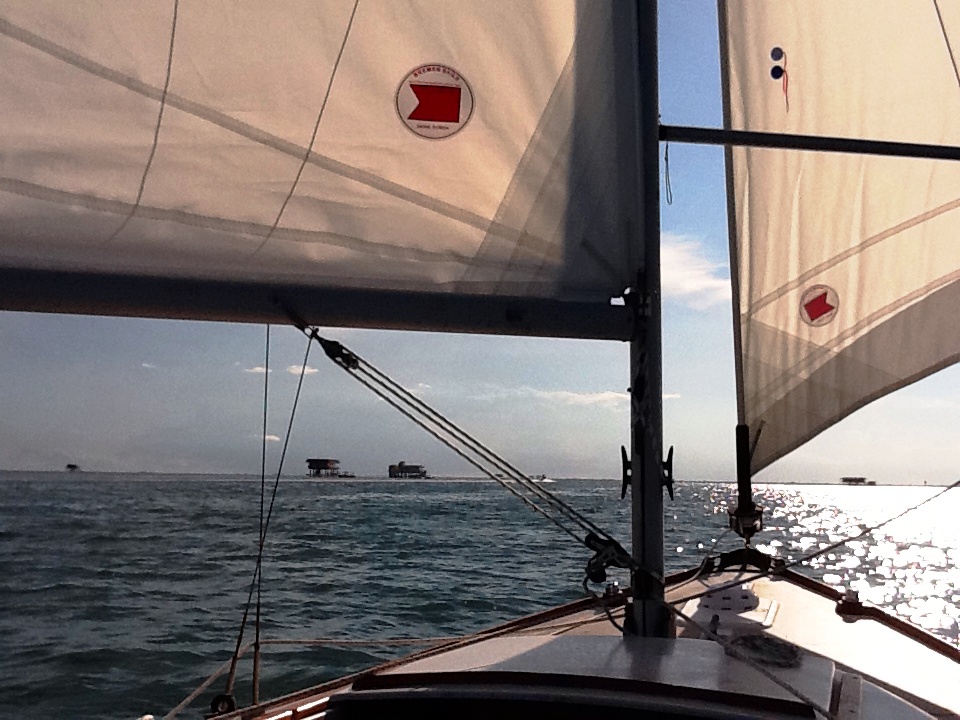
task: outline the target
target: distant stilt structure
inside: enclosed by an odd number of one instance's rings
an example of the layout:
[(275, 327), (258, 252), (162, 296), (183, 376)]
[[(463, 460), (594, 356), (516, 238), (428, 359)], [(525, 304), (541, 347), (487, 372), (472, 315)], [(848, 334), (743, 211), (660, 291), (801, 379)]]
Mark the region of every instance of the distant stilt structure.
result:
[(403, 461), (397, 464), (389, 466), (388, 471), (389, 478), (424, 478), (428, 477), (425, 467), (421, 465), (409, 464)]
[(308, 477), (340, 477), (340, 462), (338, 459), (326, 458), (312, 458), (307, 459)]

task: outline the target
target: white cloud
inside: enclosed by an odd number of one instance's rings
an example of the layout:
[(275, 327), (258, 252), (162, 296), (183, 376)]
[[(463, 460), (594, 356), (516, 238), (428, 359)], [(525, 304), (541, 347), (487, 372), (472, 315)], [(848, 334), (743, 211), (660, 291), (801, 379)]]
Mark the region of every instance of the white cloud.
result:
[(582, 393), (560, 390), (547, 391), (524, 388), (535, 398), (564, 405), (581, 406), (603, 406), (612, 407), (629, 403), (629, 396), (626, 392), (606, 391)]
[(731, 287), (728, 273), (718, 274), (727, 266), (710, 261), (705, 255), (702, 243), (691, 238), (664, 233), (662, 237), (661, 258), (663, 293), (665, 297), (678, 299), (694, 309), (703, 309), (719, 303), (728, 303), (731, 297)]
[[(287, 372), (293, 375), (299, 376), (301, 374), (302, 366), (296, 365), (291, 365), (287, 367)], [(319, 369), (309, 366), (307, 366), (303, 371), (305, 375), (309, 375), (314, 374), (319, 372)]]
[(269, 434), (264, 436), (264, 439), (269, 442), (279, 442), (280, 438), (275, 435)]
[(663, 400), (674, 399), (678, 399), (682, 396), (678, 393), (663, 393), (662, 398)]
[[(265, 367), (261, 366), (257, 366), (250, 368), (245, 368), (243, 372), (258, 374), (263, 374), (267, 371)], [(272, 370), (269, 371), (272, 372)]]
[(413, 387), (403, 388), (410, 393), (418, 397), (423, 395), (426, 391), (431, 389), (431, 386), (425, 383), (419, 383)]
[(157, 365), (151, 363), (144, 362), (140, 365), (144, 368), (149, 369), (156, 369)]
[(508, 398), (516, 398), (530, 400), (536, 400), (561, 405), (586, 407), (587, 406), (612, 407), (626, 406), (629, 402), (629, 395), (625, 392), (609, 391), (587, 392), (578, 392), (563, 390), (544, 390), (528, 387), (510, 388), (499, 386), (489, 386), (484, 394), (474, 399), (485, 400), (492, 400)]

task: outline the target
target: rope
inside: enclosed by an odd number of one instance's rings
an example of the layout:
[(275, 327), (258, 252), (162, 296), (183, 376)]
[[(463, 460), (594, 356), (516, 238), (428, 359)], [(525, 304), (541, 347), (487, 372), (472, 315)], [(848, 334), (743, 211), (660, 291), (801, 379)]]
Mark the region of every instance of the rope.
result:
[(770, 576), (780, 571), (797, 567), (813, 559), (845, 545), (850, 542), (860, 539), (903, 517), (909, 513), (939, 498), (947, 492), (960, 486), (960, 479), (934, 495), (904, 510), (898, 514), (872, 526), (863, 529), (859, 534), (839, 540), (800, 558), (755, 574), (743, 576), (734, 581), (714, 586), (685, 598), (689, 600), (700, 598), (711, 592), (720, 591), (740, 586), (741, 584)]
[[(331, 360), (378, 396), (523, 502), (530, 508), (547, 519), (578, 542), (596, 553), (591, 563), (602, 562), (604, 566), (617, 565), (648, 576), (662, 584), (663, 578), (637, 562), (612, 536), (558, 497), (531, 480), (513, 466), (393, 380), (338, 342), (321, 337), (317, 329), (309, 327), (288, 311), (296, 326), (310, 338), (317, 341)], [(568, 520), (588, 534), (582, 538), (557, 518), (535, 502), (533, 497), (548, 503)], [(506, 474), (529, 494), (524, 496), (496, 473), (469, 455), (454, 443), (459, 443), (481, 460)]]
[(459, 641), (469, 636), (446, 636), (423, 638), (389, 638), (378, 640), (346, 640), (335, 638), (296, 639), (283, 639), (265, 640), (263, 644), (272, 645), (334, 646), (353, 647), (400, 647), (430, 645)]
[[(507, 490), (530, 508), (553, 523), (560, 529), (580, 543), (584, 543), (583, 539), (534, 501), (533, 496), (552, 505), (580, 528), (612, 540), (611, 536), (561, 500), (529, 479), (513, 466), (379, 370), (340, 344), (321, 337), (316, 328), (301, 327), (302, 331), (321, 345), (328, 357), (360, 383), (472, 465)], [(488, 463), (505, 474), (529, 494), (525, 495), (479, 461)], [(468, 452), (480, 457), (471, 457)]]
[(130, 211), (119, 227), (110, 236), (106, 242), (112, 243), (123, 231), (140, 207), (145, 189), (145, 185), (157, 151), (162, 121), (167, 102), (168, 94), (172, 73), (177, 23), (179, 0), (174, 0), (167, 62), (164, 85), (160, 99), (160, 103), (151, 148), (143, 171), (136, 198)]
[(353, 375), (358, 381), (369, 389), (375, 394), (449, 448), (462, 458), (488, 476), (514, 495), (533, 510), (555, 524), (558, 528), (572, 537), (578, 542), (582, 542), (581, 538), (535, 503), (518, 492), (501, 478), (496, 477), (494, 473), (485, 468), (431, 428), (423, 421), (417, 418), (407, 410), (401, 407), (371, 383), (357, 375)]
[(663, 601), (663, 605), (672, 613), (697, 629), (707, 637), (721, 645), (726, 652), (749, 666), (769, 679), (828, 719), (835, 720), (836, 716), (804, 693), (763, 666), (730, 642), (726, 640), (694, 620), (669, 603)]
[(667, 205), (673, 205), (673, 194), (670, 177), (669, 150), (669, 142), (666, 142), (664, 152), (664, 171), (665, 193), (665, 198)]
[(255, 255), (267, 244), (274, 234), (287, 207), (295, 192), (311, 154), (318, 132), (325, 108), (330, 96), (333, 84), (340, 65), (348, 38), (350, 34), (360, 0), (355, 0), (347, 25), (327, 86), (307, 148), (291, 187), (282, 204), (272, 225), (264, 238), (253, 253)]
[(495, 466), (499, 470), (524, 485), (526, 489), (555, 506), (585, 530), (594, 532), (609, 539), (609, 534), (562, 500), (531, 480), (513, 465), (467, 433), (422, 400), (414, 395), (373, 366), (358, 356), (354, 355), (360, 364), (358, 369), (376, 377), (382, 384), (387, 385), (390, 391), (408, 405), (430, 417), (432, 421), (466, 445), (473, 451)]
[(670, 590), (675, 591), (678, 589), (694, 582), (704, 575), (710, 563), (711, 557), (713, 553), (719, 544), (733, 529), (727, 527), (714, 542), (701, 563), (699, 568), (694, 576), (676, 585), (671, 586)]
[[(265, 488), (268, 420), (268, 411), (270, 360), (270, 324), (268, 323), (265, 329), (265, 346), (263, 406), (262, 425), (261, 458), (261, 479), (259, 517), (259, 534), (263, 536), (264, 530)], [(257, 572), (257, 602), (256, 607), (254, 653), (256, 669), (254, 673), (252, 694), (254, 705), (258, 701), (259, 691), (259, 664), (261, 633), (262, 599), (262, 572)]]
[(277, 472), (267, 513), (261, 530), (254, 574), (249, 587), (248, 594), (240, 627), (235, 651), (232, 659), (230, 672), (227, 683), (226, 693), (231, 695), (244, 632), (248, 617), (254, 589), (259, 580), (262, 568), (263, 553), (267, 532), (275, 504), (276, 497), (283, 466), (289, 443), (296, 411), (301, 393), (311, 347), (311, 343), (308, 339), (305, 355), (291, 412)]
[(617, 622), (607, 605), (605, 596), (594, 592), (588, 586), (589, 577), (585, 576), (582, 585), (584, 592), (593, 597), (604, 612), (609, 623), (623, 635), (627, 634), (624, 626)]

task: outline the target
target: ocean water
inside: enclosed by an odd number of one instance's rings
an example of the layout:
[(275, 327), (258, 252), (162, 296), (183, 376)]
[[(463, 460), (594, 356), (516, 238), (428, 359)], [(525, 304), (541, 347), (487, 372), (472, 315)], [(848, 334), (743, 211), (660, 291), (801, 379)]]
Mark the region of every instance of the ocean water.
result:
[[(4, 472), (0, 482), (0, 717), (138, 718), (145, 713), (164, 716), (230, 656), (236, 640), (256, 556), (260, 501), (260, 479), (234, 477), (23, 473)], [(459, 635), (578, 598), (588, 552), (494, 483), (487, 481), (290, 480), (281, 482), (267, 540), (263, 578), (263, 637), (269, 639), (329, 638), (375, 640)], [(867, 599), (957, 644), (960, 609), (960, 490), (955, 490), (871, 535), (811, 562), (805, 571), (837, 586), (854, 587)], [(757, 541), (766, 550), (792, 559), (872, 525), (936, 493), (937, 488), (808, 486), (758, 486), (768, 529)], [(281, 645), (265, 647), (260, 696), (272, 697), (383, 661), (412, 649)], [(724, 531), (730, 486), (685, 482), (665, 508), (667, 570), (694, 567)], [(629, 545), (629, 512), (615, 481), (558, 480), (547, 487)], [(223, 691), (222, 679), (179, 716), (201, 718), (213, 694)], [(241, 702), (249, 697), (250, 656), (241, 662), (236, 693)], [(717, 549), (733, 549), (739, 539), (725, 536)]]

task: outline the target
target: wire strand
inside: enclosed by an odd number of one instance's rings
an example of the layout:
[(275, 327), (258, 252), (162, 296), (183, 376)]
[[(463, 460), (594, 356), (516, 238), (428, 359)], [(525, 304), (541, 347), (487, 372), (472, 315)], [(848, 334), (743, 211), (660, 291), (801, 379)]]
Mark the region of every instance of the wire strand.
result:
[(266, 535), (272, 516), (283, 466), (289, 443), (293, 424), (302, 389), (312, 342), (308, 339), (304, 358), (287, 428), (278, 468), (267, 513), (261, 530), (254, 573), (249, 586), (248, 594), (240, 627), (235, 651), (233, 657), (227, 684), (227, 694), (232, 693), (233, 684), (236, 674), (236, 667), (252, 600), (254, 589), (262, 571), (262, 561)]
[(711, 592), (737, 587), (746, 582), (750, 582), (767, 577), (779, 572), (799, 566), (848, 543), (862, 538), (903, 517), (909, 513), (937, 499), (947, 492), (960, 486), (960, 479), (934, 495), (904, 510), (896, 515), (865, 529), (861, 533), (837, 541), (795, 560), (786, 562), (782, 565), (739, 578), (737, 580), (715, 586), (685, 598), (689, 600), (700, 598)]
[(179, 4), (179, 0), (174, 0), (168, 53), (164, 85), (160, 99), (160, 103), (150, 151), (141, 178), (137, 195), (131, 209), (119, 227), (109, 237), (106, 242), (111, 243), (120, 235), (138, 211), (145, 191), (145, 186), (158, 148), (160, 132), (165, 109), (167, 105), (167, 98), (172, 75), (172, 70), (176, 35)]
[[(612, 563), (646, 575), (662, 583), (663, 578), (640, 564), (608, 533), (559, 498), (532, 481), (513, 466), (393, 380), (341, 344), (321, 337), (318, 330), (294, 319), (295, 323), (307, 337), (318, 342), (332, 361), (390, 405), (534, 510), (587, 548), (596, 551), (588, 542), (589, 533), (593, 533), (613, 543), (606, 549), (613, 551)], [(583, 539), (533, 500), (534, 497), (549, 503), (569, 521), (589, 532)], [(497, 474), (481, 464), (481, 459), (508, 474), (517, 485), (529, 494), (524, 496)], [(480, 458), (472, 457), (454, 443), (465, 446), (467, 450)]]
[(335, 78), (337, 74), (352, 27), (357, 10), (359, 0), (355, 0), (339, 50), (332, 69), (330, 77), (305, 154), (288, 193), (283, 202), (271, 227), (266, 235), (258, 246), (253, 252), (254, 255), (260, 251), (272, 237), (276, 230), (287, 207), (295, 192), (311, 154), (325, 109), (330, 96)]
[(610, 539), (609, 534), (575, 509), (547, 490), (534, 482), (509, 462), (484, 445), (408, 390), (400, 385), (366, 361), (355, 355), (364, 369), (389, 386), (395, 396), (399, 396), (402, 401), (431, 417), (434, 422), (504, 473), (524, 485), (528, 491), (551, 503), (584, 529)]
[(408, 411), (389, 398), (384, 392), (377, 388), (369, 381), (351, 372), (352, 376), (386, 402), (464, 459), (513, 494), (533, 510), (552, 522), (564, 532), (574, 538), (579, 543), (584, 542), (575, 533), (533, 502), (528, 498), (519, 493), (502, 479), (497, 477), (446, 439)]
[[(259, 535), (264, 534), (264, 512), (267, 444), (268, 414), (270, 359), (270, 323), (265, 326), (264, 375), (262, 428), (261, 449), (261, 479), (259, 517)], [(257, 595), (256, 606), (254, 651), (255, 663), (258, 663), (261, 646), (262, 592), (262, 572), (257, 572)], [(259, 691), (258, 684), (258, 677), (254, 677), (253, 693), (254, 703), (258, 698)]]

